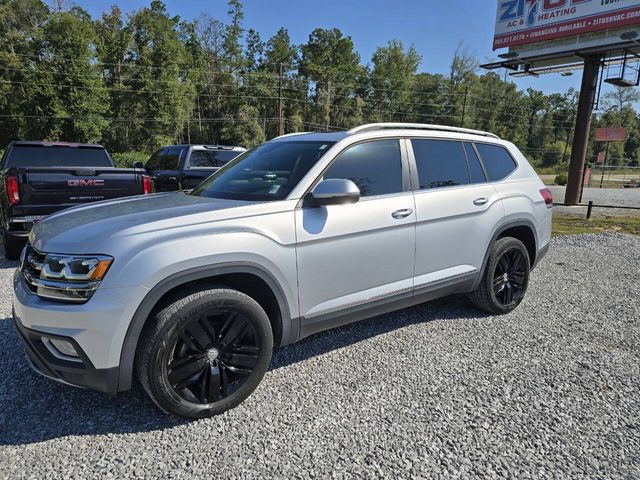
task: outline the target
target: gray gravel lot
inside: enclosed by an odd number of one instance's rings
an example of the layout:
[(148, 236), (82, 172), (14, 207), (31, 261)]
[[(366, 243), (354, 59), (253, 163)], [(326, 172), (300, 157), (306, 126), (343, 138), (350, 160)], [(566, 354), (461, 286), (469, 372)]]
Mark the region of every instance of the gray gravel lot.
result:
[(189, 423), (170, 418), (156, 410), (139, 390), (114, 398), (65, 386), (38, 377), (27, 368), (10, 323), (10, 274), (15, 264), (0, 262), (0, 433), (0, 478), (216, 477), (251, 478), (367, 477), (406, 478), (472, 477), (539, 478), (640, 478), (640, 237), (613, 234), (560, 237), (533, 277), (527, 298), (514, 313), (501, 317), (482, 316), (459, 298), (442, 300), (322, 333), (276, 353), (272, 368), (255, 394), (240, 407), (220, 417)]
[[(592, 200), (595, 205), (625, 206), (640, 207), (640, 188), (623, 188), (613, 189), (585, 188), (583, 194), (583, 203), (587, 203)], [(595, 208), (592, 212), (596, 215), (611, 215), (640, 216), (640, 210), (620, 209), (608, 209)], [(586, 215), (586, 207), (572, 207), (554, 206), (554, 212), (571, 214)], [(552, 191), (555, 202), (563, 203), (565, 194), (566, 187), (558, 186), (546, 186)]]

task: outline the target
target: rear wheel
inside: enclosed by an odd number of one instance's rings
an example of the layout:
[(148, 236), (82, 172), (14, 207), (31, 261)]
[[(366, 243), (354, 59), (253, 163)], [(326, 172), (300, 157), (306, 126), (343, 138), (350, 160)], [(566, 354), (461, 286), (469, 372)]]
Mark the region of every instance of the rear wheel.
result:
[(12, 237), (7, 233), (6, 229), (2, 229), (2, 238), (4, 251), (6, 259), (11, 260), (18, 260), (25, 242), (23, 240)]
[(480, 284), (470, 296), (472, 303), (478, 308), (494, 314), (505, 314), (515, 309), (523, 299), (528, 286), (530, 271), (530, 261), (527, 249), (521, 241), (511, 237), (505, 237), (497, 240), (493, 245)]
[(161, 310), (143, 334), (144, 341), (137, 363), (138, 376), (145, 390), (158, 406), (169, 413), (186, 418), (202, 418), (220, 414), (238, 405), (252, 393), (261, 381), (269, 365), (273, 347), (273, 336), (268, 317), (260, 305), (251, 298), (237, 291), (222, 288), (206, 290), (190, 294)]

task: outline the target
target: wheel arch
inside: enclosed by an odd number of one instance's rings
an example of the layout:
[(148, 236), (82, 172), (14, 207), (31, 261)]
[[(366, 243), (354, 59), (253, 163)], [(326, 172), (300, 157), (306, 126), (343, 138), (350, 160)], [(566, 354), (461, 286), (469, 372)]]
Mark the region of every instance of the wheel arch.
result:
[(243, 292), (249, 294), (239, 283), (231, 284), (229, 280), (235, 278), (238, 282), (241, 277), (245, 279), (254, 278), (268, 288), (267, 297), (271, 294), (277, 308), (277, 316), (269, 315), (274, 333), (274, 345), (284, 345), (289, 343), (298, 335), (292, 319), (284, 291), (278, 282), (270, 273), (260, 266), (252, 263), (227, 263), (218, 265), (198, 267), (174, 274), (161, 281), (149, 291), (138, 307), (127, 329), (120, 356), (118, 386), (118, 391), (124, 391), (131, 388), (133, 376), (135, 359), (141, 334), (144, 327), (154, 311), (169, 296), (198, 285), (215, 284), (224, 284)]
[(535, 266), (538, 255), (538, 245), (535, 226), (532, 221), (525, 219), (513, 220), (500, 225), (494, 232), (486, 250), (479, 276), (475, 283), (473, 289), (477, 288), (481, 280), (487, 264), (491, 249), (498, 239), (509, 236), (513, 237), (521, 241), (526, 247), (530, 257), (530, 265), (532, 270)]

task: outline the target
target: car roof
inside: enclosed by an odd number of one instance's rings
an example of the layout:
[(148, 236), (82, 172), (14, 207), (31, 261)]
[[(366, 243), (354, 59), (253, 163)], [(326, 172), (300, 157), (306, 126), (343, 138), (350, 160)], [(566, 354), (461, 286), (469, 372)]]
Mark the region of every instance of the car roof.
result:
[(10, 144), (16, 146), (34, 146), (57, 147), (86, 148), (105, 149), (102, 145), (97, 144), (79, 143), (70, 142), (50, 141), (15, 141)]
[(293, 133), (274, 138), (271, 142), (290, 141), (305, 142), (303, 141), (337, 142), (351, 137), (364, 139), (368, 138), (391, 137), (401, 136), (406, 137), (419, 137), (444, 138), (475, 141), (488, 141), (492, 143), (502, 143), (497, 135), (487, 132), (449, 126), (405, 123), (378, 123), (359, 126), (347, 131), (323, 132), (307, 132)]
[(161, 148), (180, 147), (186, 147), (212, 149), (237, 150), (247, 150), (243, 147), (239, 146), (224, 145), (204, 144), (181, 144), (177, 145), (168, 145)]

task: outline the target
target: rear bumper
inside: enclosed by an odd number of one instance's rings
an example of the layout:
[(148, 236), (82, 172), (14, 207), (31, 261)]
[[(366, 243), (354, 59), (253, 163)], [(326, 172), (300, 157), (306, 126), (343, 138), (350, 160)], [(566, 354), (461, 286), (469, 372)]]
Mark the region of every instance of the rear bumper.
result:
[[(112, 394), (117, 393), (118, 377), (118, 368), (96, 369), (80, 346), (73, 338), (43, 333), (24, 327), (14, 315), (13, 323), (21, 342), (31, 368), (38, 373), (51, 379), (74, 386), (86, 388)], [(46, 346), (50, 338), (67, 341), (73, 345), (80, 358), (79, 360), (66, 360), (55, 354), (52, 346)]]

